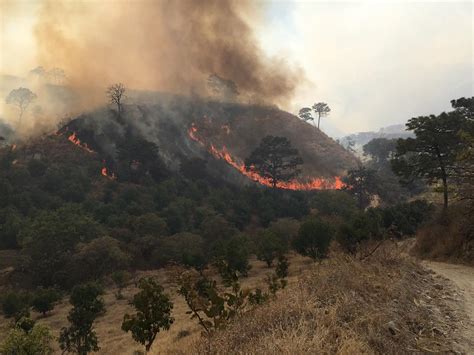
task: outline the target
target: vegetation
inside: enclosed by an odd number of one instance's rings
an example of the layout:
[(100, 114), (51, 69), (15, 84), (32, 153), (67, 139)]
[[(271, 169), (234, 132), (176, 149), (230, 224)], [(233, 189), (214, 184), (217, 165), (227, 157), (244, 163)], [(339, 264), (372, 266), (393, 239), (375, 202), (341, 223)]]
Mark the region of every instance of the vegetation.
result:
[(296, 238), (294, 239), (293, 243), (294, 249), (303, 255), (308, 256), (315, 260), (318, 260), (327, 257), (329, 246), (334, 234), (333, 228), (327, 223), (319, 219), (310, 219), (302, 224)]
[(18, 126), (21, 126), (21, 122), (22, 118), (28, 107), (37, 97), (37, 95), (27, 88), (20, 88), (12, 90), (8, 95), (5, 100), (6, 104), (10, 104), (16, 106), (19, 111)]
[(139, 280), (138, 285), (140, 292), (135, 295), (131, 303), (138, 312), (133, 315), (125, 314), (122, 325), (122, 329), (126, 332), (131, 332), (134, 340), (144, 345), (147, 351), (149, 351), (157, 335), (161, 329), (168, 330), (174, 320), (171, 316), (171, 312), (173, 305), (170, 301), (168, 296), (163, 293), (163, 289), (156, 281), (151, 278), (143, 278)]
[(32, 308), (36, 311), (40, 313), (44, 316), (49, 312), (53, 310), (56, 302), (58, 302), (60, 298), (59, 292), (53, 288), (38, 288), (35, 292), (31, 302)]
[(93, 324), (96, 317), (105, 311), (104, 303), (100, 296), (103, 292), (101, 287), (98, 284), (92, 283), (75, 286), (72, 290), (70, 298), (70, 302), (73, 307), (69, 313), (67, 318), (70, 323), (70, 327), (61, 329), (59, 340), (60, 346), (63, 351), (73, 352), (80, 354), (86, 354), (90, 352), (100, 350), (97, 337), (93, 328)]
[(263, 177), (269, 180), (274, 189), (279, 182), (286, 182), (295, 178), (300, 172), (299, 166), (303, 163), (296, 149), (292, 147), (290, 142), (287, 138), (283, 137), (266, 136), (262, 140), (259, 146), (251, 154), (246, 160), (245, 164), (248, 170), (252, 170), (257, 172)]
[(24, 355), (43, 354), (48, 355), (53, 353), (52, 343), (53, 339), (49, 329), (45, 326), (37, 324), (30, 320), (28, 320), (29, 325), (25, 328), (26, 319), (22, 319), (18, 322), (17, 322), (14, 328), (10, 330), (6, 338), (2, 344), (0, 344), (0, 353), (8, 355), (26, 354)]
[(124, 85), (121, 83), (117, 83), (108, 87), (106, 93), (110, 104), (113, 104), (117, 106), (117, 112), (119, 117), (123, 110), (123, 101), (124, 95), (126, 90)]

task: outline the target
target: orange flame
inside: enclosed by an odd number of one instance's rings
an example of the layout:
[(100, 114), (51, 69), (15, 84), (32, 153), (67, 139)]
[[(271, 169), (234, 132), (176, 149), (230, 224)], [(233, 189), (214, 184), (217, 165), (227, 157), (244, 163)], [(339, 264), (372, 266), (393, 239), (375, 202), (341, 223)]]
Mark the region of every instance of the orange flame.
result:
[(117, 179), (116, 178), (116, 177), (114, 173), (109, 174), (107, 169), (108, 168), (104, 167), (101, 169), (101, 173), (103, 176), (113, 180)]
[(69, 141), (90, 153), (94, 153), (94, 151), (88, 147), (89, 146), (85, 143), (81, 143), (81, 142), (77, 137), (75, 132), (73, 132), (68, 138)]
[[(230, 154), (225, 146), (220, 149), (217, 148), (211, 143), (207, 148), (210, 153), (217, 158), (224, 160), (238, 171), (252, 180), (266, 186), (272, 187), (272, 183), (270, 179), (262, 176), (252, 169), (248, 169), (242, 161), (236, 159)], [(301, 182), (296, 180), (292, 180), (287, 182), (277, 182), (276, 187), (281, 189), (296, 190), (308, 190), (331, 189), (341, 189), (345, 186), (340, 177), (336, 176), (333, 182), (323, 178), (310, 178), (305, 182)], [(195, 127), (194, 122), (188, 131), (189, 137), (203, 146), (206, 146), (203, 140), (197, 136), (198, 129)]]

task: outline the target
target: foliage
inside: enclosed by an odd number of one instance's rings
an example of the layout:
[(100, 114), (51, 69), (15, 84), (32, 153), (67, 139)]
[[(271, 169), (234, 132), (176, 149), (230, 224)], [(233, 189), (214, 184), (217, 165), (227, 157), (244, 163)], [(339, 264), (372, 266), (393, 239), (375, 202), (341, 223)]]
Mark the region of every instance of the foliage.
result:
[(320, 118), (326, 116), (330, 113), (331, 110), (327, 103), (321, 102), (317, 103), (315, 103), (312, 107), (313, 111), (318, 115), (318, 130), (320, 126)]
[(81, 211), (81, 209), (75, 206), (65, 206), (56, 211), (44, 211), (28, 221), (20, 234), (21, 241), (30, 260), (29, 268), (35, 277), (35, 282), (39, 285), (48, 287), (58, 284), (63, 286), (67, 284), (68, 275), (65, 275), (65, 267), (70, 261), (71, 256), (77, 243), (91, 240), (97, 237), (100, 232), (100, 226), (88, 215)]
[(467, 123), (467, 118), (457, 111), (447, 113), (443, 113), (438, 116), (433, 115), (416, 117), (409, 120), (406, 125), (408, 130), (414, 131), (416, 138), (399, 139), (397, 143), (397, 151), (392, 163), (394, 171), (403, 178), (407, 180), (418, 178), (425, 179), (428, 183), (441, 182), (442, 186), (444, 202), (444, 208), (448, 208), (448, 181), (456, 174), (456, 159), (463, 146), (458, 134)]
[(352, 217), (349, 221), (341, 225), (337, 231), (336, 238), (339, 244), (345, 252), (352, 254), (356, 254), (358, 248), (362, 242), (372, 239), (378, 239), (382, 237), (381, 220), (380, 210), (370, 209), (365, 212), (360, 212)]
[(117, 291), (115, 295), (117, 300), (123, 299), (122, 291), (131, 277), (130, 273), (126, 271), (122, 270), (119, 270), (114, 272), (110, 275), (117, 288)]
[(51, 345), (53, 338), (48, 327), (42, 325), (36, 324), (30, 320), (31, 325), (27, 331), (21, 323), (26, 323), (23, 318), (7, 335), (4, 341), (0, 345), (0, 353), (7, 355), (20, 355), (51, 354), (53, 353), (53, 349)]
[(56, 302), (60, 300), (60, 293), (56, 289), (52, 288), (38, 288), (35, 292), (32, 299), (31, 304), (33, 309), (38, 312), (42, 313), (44, 316), (53, 309)]
[(74, 280), (79, 281), (97, 280), (117, 269), (122, 269), (128, 267), (130, 260), (130, 255), (122, 250), (119, 241), (110, 237), (106, 236), (97, 238), (88, 243), (78, 245), (76, 253), (72, 257), (73, 268), (74, 272), (72, 276)]
[(246, 168), (251, 171), (255, 171), (265, 178), (269, 180), (274, 189), (279, 182), (287, 182), (299, 175), (300, 171), (299, 167), (303, 162), (296, 149), (292, 147), (290, 142), (287, 138), (283, 137), (266, 136), (262, 140), (259, 145), (245, 161)]
[(244, 306), (249, 293), (241, 289), (238, 280), (238, 274), (229, 270), (224, 282), (232, 290), (220, 292), (217, 286), (217, 282), (201, 275), (198, 276), (190, 273), (185, 274), (180, 280), (180, 288), (178, 293), (183, 296), (190, 310), (186, 313), (191, 314), (191, 319), (198, 319), (199, 323), (208, 334), (214, 330), (223, 328), (230, 320), (241, 312)]
[(379, 181), (375, 171), (363, 166), (353, 169), (349, 170), (346, 177), (345, 176), (343, 180), (346, 185), (344, 189), (354, 196), (358, 204), (359, 208), (363, 209), (367, 207), (370, 203), (373, 195), (379, 192)]
[(363, 151), (365, 156), (370, 156), (377, 166), (378, 165), (387, 164), (393, 156), (396, 150), (397, 139), (378, 138), (374, 138), (363, 146)]
[(311, 113), (312, 111), (312, 109), (308, 107), (304, 107), (300, 109), (298, 115), (301, 119), (305, 121), (314, 120)]
[(30, 298), (28, 294), (24, 292), (10, 291), (0, 296), (2, 312), (6, 318), (15, 317), (15, 319), (19, 319), (23, 316), (29, 315), (30, 302)]
[(297, 252), (303, 255), (308, 256), (315, 260), (325, 258), (328, 252), (330, 243), (334, 234), (333, 228), (328, 224), (319, 219), (313, 218), (306, 221), (301, 224), (298, 235), (293, 242), (293, 246)]
[(131, 332), (134, 340), (146, 346), (146, 351), (149, 351), (157, 335), (161, 329), (168, 330), (174, 320), (171, 316), (171, 312), (173, 305), (167, 295), (163, 294), (163, 289), (156, 281), (151, 278), (141, 278), (138, 283), (139, 292), (135, 294), (131, 303), (137, 311), (134, 315), (125, 314), (122, 325), (122, 330), (126, 332)]
[(269, 268), (272, 264), (274, 259), (279, 255), (287, 251), (288, 245), (285, 240), (275, 233), (268, 229), (261, 232), (257, 237), (256, 242), (255, 240), (257, 251), (256, 249), (257, 258), (260, 260), (265, 261)]
[(68, 328), (62, 328), (59, 339), (60, 346), (63, 351), (74, 352), (81, 354), (85, 354), (92, 351), (96, 351), (100, 350), (97, 337), (93, 327), (94, 320), (105, 311), (104, 302), (100, 297), (103, 293), (102, 289), (97, 283), (90, 283), (81, 285), (74, 287), (71, 293), (70, 302), (73, 307), (70, 311), (67, 318), (70, 323)]

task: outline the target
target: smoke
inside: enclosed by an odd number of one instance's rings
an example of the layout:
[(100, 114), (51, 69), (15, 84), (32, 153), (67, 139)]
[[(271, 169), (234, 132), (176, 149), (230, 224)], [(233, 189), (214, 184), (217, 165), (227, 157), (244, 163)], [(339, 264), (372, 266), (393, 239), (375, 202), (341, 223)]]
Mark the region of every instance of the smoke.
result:
[[(39, 65), (46, 67), (59, 67), (65, 70), (69, 82), (73, 87), (82, 88), (81, 92), (93, 103), (97, 100), (104, 100), (103, 87), (114, 82), (123, 82), (128, 88), (164, 91), (174, 93), (208, 95), (207, 79), (212, 73), (235, 83), (243, 101), (285, 104), (290, 100), (301, 77), (301, 71), (290, 68), (284, 60), (267, 58), (259, 47), (253, 33), (251, 22), (258, 20), (262, 4), (256, 4), (249, 1), (197, 0), (83, 1), (60, 2), (49, 0), (44, 2), (39, 11), (35, 34), (37, 42)], [(100, 93), (92, 88), (100, 88)]]

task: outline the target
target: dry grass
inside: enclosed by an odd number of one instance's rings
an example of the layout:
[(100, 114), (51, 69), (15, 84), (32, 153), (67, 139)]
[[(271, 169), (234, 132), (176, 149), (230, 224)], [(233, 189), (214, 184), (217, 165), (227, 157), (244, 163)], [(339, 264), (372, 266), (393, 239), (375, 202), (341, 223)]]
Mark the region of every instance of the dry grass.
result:
[[(181, 354), (187, 354), (195, 342), (201, 338), (201, 329), (195, 320), (191, 320), (187, 312), (188, 308), (181, 296), (177, 295), (177, 276), (184, 271), (181, 267), (170, 268), (140, 272), (133, 276), (136, 281), (143, 276), (152, 276), (159, 280), (174, 303), (173, 314), (175, 321), (170, 330), (159, 334), (149, 354), (160, 354), (164, 353)], [(133, 341), (131, 335), (122, 331), (121, 326), (123, 315), (127, 312), (134, 312), (128, 303), (137, 291), (132, 281), (129, 286), (123, 290), (124, 300), (116, 300), (114, 295), (117, 290), (112, 287), (107, 288), (104, 298), (106, 309), (105, 315), (98, 318), (95, 324), (95, 329), (98, 335), (101, 354), (133, 354), (136, 350), (144, 351), (144, 347)], [(67, 316), (70, 309), (67, 297), (53, 310), (50, 316), (43, 318), (38, 314), (32, 313), (33, 317), (40, 323), (48, 326), (52, 329), (54, 336), (58, 337), (61, 328), (68, 325)], [(253, 259), (251, 263), (252, 267), (247, 278), (242, 279), (242, 287), (251, 288), (264, 285), (264, 280), (267, 274), (274, 270), (267, 268), (264, 262)], [(311, 260), (292, 253), (290, 258), (289, 281), (291, 285), (297, 283), (298, 276), (312, 264)], [(11, 321), (4, 318), (0, 314), (0, 343), (7, 332), (11, 325)], [(61, 353), (56, 343), (56, 353)]]
[(453, 206), (445, 213), (441, 213), (430, 223), (419, 230), (416, 237), (416, 242), (413, 251), (414, 254), (423, 258), (444, 261), (460, 262), (474, 265), (474, 224), (471, 217), (462, 205)]
[(320, 265), (313, 265), (299, 281), (282, 292), (276, 301), (243, 315), (224, 331), (216, 333), (209, 341), (202, 339), (195, 345), (194, 353), (269, 354), (308, 354), (395, 354), (411, 352), (449, 352), (452, 348), (450, 330), (455, 325), (446, 323), (444, 315), (449, 314), (452, 320), (454, 316), (447, 304), (440, 299), (442, 291), (434, 287), (435, 283), (430, 274), (412, 261), (403, 258), (385, 248), (364, 263), (342, 255), (337, 255)]

